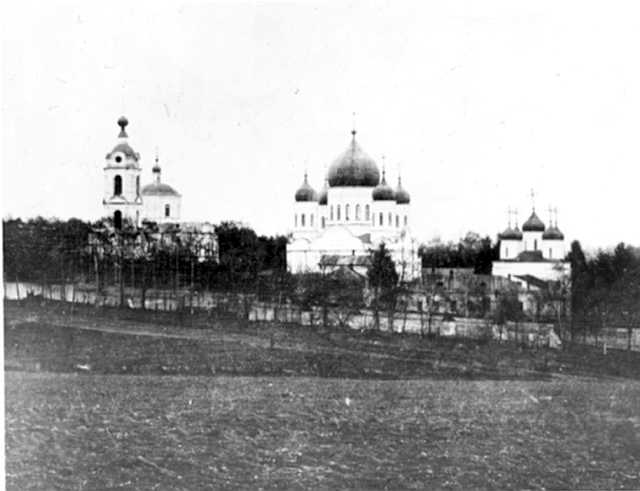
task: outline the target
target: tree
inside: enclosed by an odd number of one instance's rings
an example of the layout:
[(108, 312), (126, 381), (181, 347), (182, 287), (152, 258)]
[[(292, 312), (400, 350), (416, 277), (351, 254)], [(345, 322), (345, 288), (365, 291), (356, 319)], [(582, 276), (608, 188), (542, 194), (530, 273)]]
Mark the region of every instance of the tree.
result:
[[(500, 339), (502, 339), (503, 326), (510, 321), (517, 322), (521, 320), (523, 315), (522, 309), (522, 305), (518, 298), (517, 291), (513, 290), (506, 290), (496, 294), (496, 307), (494, 311), (494, 321), (500, 328)], [(516, 328), (516, 339), (517, 341), (517, 326)]]
[(380, 329), (379, 315), (380, 305), (390, 307), (395, 303), (396, 294), (395, 289), (398, 282), (398, 275), (393, 261), (384, 243), (381, 243), (378, 248), (371, 253), (371, 264), (367, 272), (370, 288), (372, 288), (374, 293), (374, 312), (376, 329)]

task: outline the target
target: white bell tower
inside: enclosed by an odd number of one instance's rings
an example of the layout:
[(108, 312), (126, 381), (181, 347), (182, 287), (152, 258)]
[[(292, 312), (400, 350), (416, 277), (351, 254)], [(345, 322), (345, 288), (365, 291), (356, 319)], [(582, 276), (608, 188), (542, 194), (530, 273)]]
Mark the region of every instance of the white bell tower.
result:
[(106, 164), (104, 168), (104, 190), (103, 199), (104, 215), (111, 218), (116, 228), (121, 228), (124, 220), (128, 220), (136, 226), (140, 226), (142, 207), (142, 199), (140, 185), (141, 168), (139, 164), (140, 155), (132, 149), (128, 142), (128, 136), (125, 129), (129, 121), (123, 116), (117, 122), (121, 129), (116, 146), (106, 155)]

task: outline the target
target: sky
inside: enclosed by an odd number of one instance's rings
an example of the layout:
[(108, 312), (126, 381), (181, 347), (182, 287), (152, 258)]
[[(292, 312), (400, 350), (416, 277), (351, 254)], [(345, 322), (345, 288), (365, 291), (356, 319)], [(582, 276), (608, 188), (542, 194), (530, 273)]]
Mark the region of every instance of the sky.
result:
[(118, 117), (126, 115), (131, 146), (142, 155), (143, 183), (150, 182), (154, 155), (158, 151), (164, 180), (182, 193), (182, 219), (192, 221), (240, 220), (262, 234), (285, 234), (292, 225), (294, 195), (307, 169), (311, 185), (320, 190), (327, 167), (348, 145), (354, 120), (360, 146), (382, 166), (383, 155), (389, 179), (395, 183), (399, 172), (412, 200), (413, 232), (420, 241), (456, 240), (470, 230), (493, 237), (507, 225), (507, 208), (518, 208), (520, 225), (532, 211), (531, 189), (539, 216), (547, 222), (549, 206), (558, 207), (558, 223), (568, 240), (579, 239), (585, 248), (608, 247), (622, 241), (640, 246), (640, 229), (634, 217), (639, 208), (640, 122), (640, 15), (633, 2), (525, 1), (433, 2), (80, 2), (11, 2), (2, 14), (2, 216), (98, 219), (102, 213), (104, 155), (116, 144)]

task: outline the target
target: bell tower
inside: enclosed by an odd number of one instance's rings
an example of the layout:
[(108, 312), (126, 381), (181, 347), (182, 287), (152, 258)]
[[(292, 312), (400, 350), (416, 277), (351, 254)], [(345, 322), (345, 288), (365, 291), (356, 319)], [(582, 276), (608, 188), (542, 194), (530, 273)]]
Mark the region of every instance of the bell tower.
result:
[(121, 228), (125, 220), (129, 221), (136, 226), (140, 226), (142, 207), (142, 199), (140, 185), (141, 168), (139, 163), (140, 155), (132, 149), (128, 141), (128, 135), (126, 131), (128, 120), (123, 115), (116, 123), (121, 127), (116, 146), (105, 156), (106, 162), (104, 169), (104, 186), (103, 201), (104, 215), (112, 219), (116, 228)]

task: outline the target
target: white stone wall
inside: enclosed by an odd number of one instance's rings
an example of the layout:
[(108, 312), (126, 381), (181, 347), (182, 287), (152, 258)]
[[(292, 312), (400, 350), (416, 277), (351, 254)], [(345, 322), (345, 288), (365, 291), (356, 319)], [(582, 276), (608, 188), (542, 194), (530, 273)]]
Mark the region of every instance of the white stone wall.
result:
[[(177, 222), (180, 221), (181, 209), (181, 197), (172, 195), (161, 196), (151, 195), (143, 196), (143, 219), (159, 223)], [(170, 210), (169, 218), (165, 216), (165, 206), (169, 204)]]
[(544, 258), (554, 260), (564, 260), (566, 255), (566, 249), (564, 240), (544, 240), (542, 248)]
[(523, 240), (505, 239), (500, 239), (500, 251), (499, 256), (501, 260), (510, 259), (515, 259), (523, 250)]
[(557, 281), (570, 275), (571, 270), (570, 263), (561, 261), (537, 262), (516, 262), (494, 261), (492, 267), (492, 272), (493, 276), (499, 276), (512, 279), (514, 281), (518, 281), (515, 275), (531, 275), (543, 280), (550, 280)]

